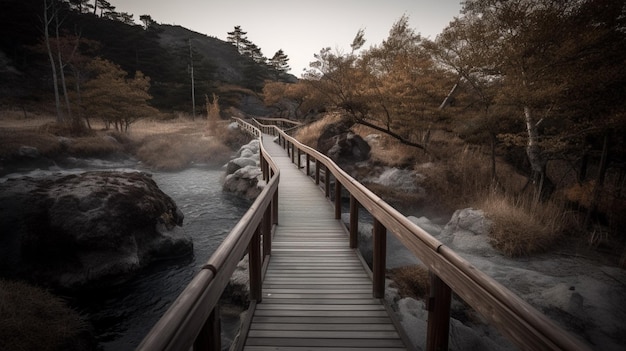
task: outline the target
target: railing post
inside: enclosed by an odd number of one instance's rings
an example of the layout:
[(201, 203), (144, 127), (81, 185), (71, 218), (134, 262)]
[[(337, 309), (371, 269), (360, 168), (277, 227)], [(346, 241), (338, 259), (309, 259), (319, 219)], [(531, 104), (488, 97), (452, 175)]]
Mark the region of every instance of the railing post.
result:
[(202, 329), (194, 341), (193, 350), (196, 351), (221, 351), (221, 325), (219, 313), (219, 306), (215, 306), (205, 323)]
[(301, 166), (301, 151), (298, 147), (297, 154), (297, 163), (298, 169), (299, 169), (303, 168)]
[(450, 287), (437, 276), (433, 273), (429, 271), (430, 281), (430, 296), (428, 302), (428, 316), (427, 339), (426, 351), (435, 351), (448, 350), (449, 329), (450, 321), (451, 291)]
[(335, 176), (335, 185), (334, 189), (335, 193), (334, 203), (335, 207), (335, 219), (341, 219), (341, 209), (342, 211), (341, 204), (341, 194), (342, 186), (338, 179)]
[(248, 249), (249, 269), (250, 300), (254, 301), (261, 302), (262, 298), (262, 264), (260, 250), (260, 242), (261, 226), (258, 226), (250, 241)]
[(291, 143), (291, 162), (294, 163), (295, 163), (295, 154), (296, 148), (295, 143)]
[(350, 197), (350, 223), (349, 227), (350, 237), (349, 241), (350, 243), (350, 248), (358, 248), (358, 218), (359, 204), (357, 199), (351, 194)]
[(310, 177), (310, 156), (307, 152), (306, 157), (306, 173), (307, 177)]
[(320, 179), (320, 161), (316, 159), (315, 179), (315, 184), (318, 185), (319, 185)]
[(329, 170), (327, 166), (325, 166), (324, 180), (325, 182), (325, 196), (328, 198), (330, 198), (330, 174)]
[(274, 195), (272, 202), (272, 223), (273, 225), (277, 225), (278, 223), (278, 200), (279, 198), (278, 193), (278, 189), (277, 189)]
[(262, 222), (263, 247), (263, 261), (265, 260), (265, 256), (270, 256), (272, 247), (272, 235), (271, 231), (272, 225), (272, 203), (266, 208)]
[(385, 291), (385, 282), (386, 260), (386, 229), (384, 225), (376, 219), (374, 219), (373, 238), (373, 296), (376, 298), (383, 298)]

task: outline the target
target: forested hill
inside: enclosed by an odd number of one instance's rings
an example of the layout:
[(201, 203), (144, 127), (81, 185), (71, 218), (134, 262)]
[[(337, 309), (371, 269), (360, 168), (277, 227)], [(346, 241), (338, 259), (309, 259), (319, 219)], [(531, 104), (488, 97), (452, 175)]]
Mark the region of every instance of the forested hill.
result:
[[(118, 65), (131, 76), (138, 70), (150, 78), (151, 86), (149, 92), (152, 96), (151, 104), (158, 108), (170, 110), (188, 109), (191, 89), (191, 68), (193, 67), (196, 96), (200, 98), (218, 92), (222, 102), (235, 104), (237, 97), (229, 92), (236, 91), (260, 91), (265, 80), (294, 81), (295, 77), (276, 70), (264, 62), (259, 62), (239, 53), (235, 46), (224, 41), (177, 26), (159, 24), (153, 21), (139, 25), (134, 23), (124, 14), (95, 15), (90, 11), (80, 11), (67, 1), (57, 1), (60, 22), (59, 31), (61, 49), (68, 62), (71, 56), (75, 61), (65, 69), (77, 69), (91, 58), (100, 57)], [(50, 63), (44, 43), (44, 0), (4, 0), (0, 14), (0, 63), (0, 99), (36, 100), (52, 92), (51, 84), (52, 78)], [(53, 20), (48, 27), (52, 38), (56, 37), (56, 24)]]

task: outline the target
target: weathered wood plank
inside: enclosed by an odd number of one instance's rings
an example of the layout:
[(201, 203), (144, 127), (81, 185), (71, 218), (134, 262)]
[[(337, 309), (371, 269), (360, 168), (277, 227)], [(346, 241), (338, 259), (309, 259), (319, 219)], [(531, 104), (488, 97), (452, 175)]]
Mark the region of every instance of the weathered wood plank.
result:
[(341, 221), (334, 219), (335, 209), (324, 195), (323, 189), (318, 187), (296, 167), (280, 148), (270, 142), (265, 142), (268, 150), (281, 170), (281, 182), (279, 186), (279, 224), (276, 228), (272, 240), (272, 253), (263, 284), (263, 301), (257, 305), (252, 318), (245, 345), (245, 350), (314, 350), (318, 349), (342, 351), (370, 349), (387, 350), (399, 350), (405, 348), (381, 301), (372, 297), (372, 281), (354, 250), (349, 247), (349, 236)]
[(329, 347), (353, 347), (368, 348), (391, 347), (403, 347), (404, 345), (400, 339), (331, 339), (299, 338), (248, 338), (246, 345), (255, 346), (290, 346), (297, 347), (306, 346)]
[(255, 330), (303, 330), (320, 331), (324, 330), (337, 331), (396, 331), (395, 327), (391, 324), (384, 323), (372, 324), (355, 323), (353, 324), (324, 324), (302, 323), (257, 323), (255, 326)]

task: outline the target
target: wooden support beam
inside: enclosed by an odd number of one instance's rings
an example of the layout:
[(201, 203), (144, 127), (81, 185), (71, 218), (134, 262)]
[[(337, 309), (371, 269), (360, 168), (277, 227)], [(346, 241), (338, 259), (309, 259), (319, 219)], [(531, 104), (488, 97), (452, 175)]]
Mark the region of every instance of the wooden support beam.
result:
[(442, 281), (438, 276), (429, 271), (430, 281), (430, 296), (428, 302), (428, 315), (427, 340), (426, 351), (443, 351), (448, 350), (448, 346), (450, 319), (451, 297), (451, 288)]
[(221, 324), (219, 312), (219, 305), (213, 309), (200, 332), (196, 338), (193, 348), (194, 351), (221, 351)]
[(263, 261), (265, 260), (265, 256), (270, 256), (272, 249), (272, 234), (271, 230), (272, 226), (272, 205), (270, 204), (265, 211), (262, 222), (263, 256), (264, 256)]
[(258, 226), (249, 244), (248, 248), (249, 270), (250, 300), (261, 302), (262, 300), (262, 259), (260, 251), (260, 244), (261, 226)]
[(359, 204), (357, 199), (351, 194), (350, 197), (350, 223), (349, 227), (350, 237), (349, 241), (350, 243), (350, 248), (358, 248), (358, 218)]
[(341, 219), (341, 195), (342, 187), (340, 182), (336, 179), (335, 180), (334, 199), (335, 215), (335, 219)]
[(306, 157), (306, 173), (307, 177), (310, 177), (310, 156), (307, 152)]
[(315, 184), (318, 185), (319, 185), (320, 181), (320, 162), (317, 158), (316, 160), (315, 178)]
[(327, 166), (324, 167), (325, 171), (324, 173), (325, 189), (325, 196), (328, 198), (330, 198), (330, 172)]
[(386, 229), (384, 225), (376, 219), (374, 219), (373, 238), (373, 296), (376, 298), (383, 298), (385, 291), (386, 254)]

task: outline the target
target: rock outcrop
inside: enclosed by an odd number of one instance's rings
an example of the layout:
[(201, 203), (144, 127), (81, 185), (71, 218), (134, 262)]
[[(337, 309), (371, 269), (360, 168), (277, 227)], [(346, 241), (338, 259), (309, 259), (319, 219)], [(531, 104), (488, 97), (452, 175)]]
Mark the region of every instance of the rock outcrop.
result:
[(124, 281), (137, 271), (156, 260), (187, 256), (193, 253), (192, 241), (181, 228), (184, 216), (172, 199), (161, 191), (149, 175), (137, 172), (130, 173), (106, 171), (37, 178), (26, 177), (0, 183), (0, 272), (4, 276), (28, 278), (38, 284), (57, 289), (72, 291), (107, 286)]
[(254, 140), (240, 148), (236, 156), (225, 166), (226, 172), (223, 185), (223, 190), (251, 200), (255, 199), (259, 195), (262, 190), (262, 186), (259, 182), (259, 177), (262, 173), (259, 167), (260, 147), (259, 140)]
[(331, 158), (335, 162), (341, 166), (358, 162), (369, 160), (371, 148), (365, 140), (350, 130), (351, 122), (347, 121), (341, 121), (326, 126), (318, 139), (317, 150)]

